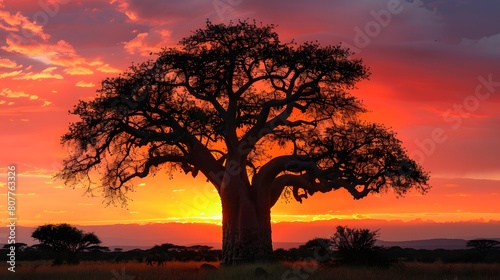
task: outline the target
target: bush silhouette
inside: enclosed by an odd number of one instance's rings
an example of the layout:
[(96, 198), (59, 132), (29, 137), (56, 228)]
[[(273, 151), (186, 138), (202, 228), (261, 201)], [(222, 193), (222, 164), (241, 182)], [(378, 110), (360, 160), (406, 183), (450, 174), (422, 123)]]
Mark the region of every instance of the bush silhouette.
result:
[(367, 229), (362, 229), (350, 228), (342, 226), (337, 226), (335, 234), (330, 238), (332, 247), (337, 253), (336, 263), (347, 265), (365, 265), (384, 266), (389, 265), (392, 261), (383, 252), (381, 247), (375, 245), (376, 242), (379, 235), (378, 230), (374, 231)]

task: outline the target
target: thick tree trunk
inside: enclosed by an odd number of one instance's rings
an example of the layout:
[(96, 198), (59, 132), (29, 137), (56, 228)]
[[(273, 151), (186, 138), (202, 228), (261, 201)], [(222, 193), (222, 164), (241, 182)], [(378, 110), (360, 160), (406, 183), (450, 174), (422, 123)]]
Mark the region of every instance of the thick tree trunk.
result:
[(271, 232), (270, 227), (266, 228), (244, 229), (234, 230), (230, 230), (226, 228), (223, 229), (223, 247), (221, 264), (226, 266), (246, 263), (259, 262), (268, 262), (272, 260), (272, 255), (273, 251), (272, 247)]
[(271, 261), (273, 253), (271, 233), (270, 212), (270, 206), (256, 203), (256, 199), (250, 195), (250, 189), (246, 187), (244, 182), (236, 177), (232, 177), (230, 182), (223, 182), (221, 190), (221, 198), (223, 213), (223, 241), (221, 265), (234, 265), (244, 263)]

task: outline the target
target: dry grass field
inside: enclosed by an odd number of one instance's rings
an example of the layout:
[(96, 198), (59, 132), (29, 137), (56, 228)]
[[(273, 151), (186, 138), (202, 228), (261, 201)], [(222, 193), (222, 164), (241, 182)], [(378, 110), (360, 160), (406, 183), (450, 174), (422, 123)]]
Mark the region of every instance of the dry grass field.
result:
[[(70, 266), (66, 265), (55, 267), (50, 265), (50, 262), (24, 262), (17, 268), (15, 273), (9, 272), (4, 264), (0, 273), (0, 279), (53, 280), (69, 279), (74, 280), (88, 280), (92, 279), (105, 280), (153, 280), (157, 279), (178, 280), (204, 279), (215, 280), (231, 279), (236, 280), (259, 279), (316, 280), (344, 279), (349, 280), (366, 279), (389, 280), (418, 280), (464, 280), (469, 279), (492, 280), (500, 279), (500, 264), (467, 264), (419, 263), (415, 262), (401, 263), (389, 268), (357, 267), (333, 267), (325, 268), (319, 267), (314, 263), (293, 263), (252, 265), (208, 271), (200, 269), (201, 262), (169, 262), (159, 267), (148, 266), (144, 263), (119, 263), (97, 262), (84, 262), (79, 265)], [(271, 275), (267, 276), (255, 276), (255, 268), (261, 266)], [(218, 268), (218, 263), (210, 263)]]

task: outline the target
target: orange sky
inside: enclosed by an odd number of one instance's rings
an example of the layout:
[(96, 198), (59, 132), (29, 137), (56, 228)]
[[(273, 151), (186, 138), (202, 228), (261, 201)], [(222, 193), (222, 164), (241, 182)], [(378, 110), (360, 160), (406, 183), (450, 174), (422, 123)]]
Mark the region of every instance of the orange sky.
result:
[[(279, 201), (272, 210), (273, 222), (342, 219), (372, 219), (394, 221), (430, 220), (444, 223), (475, 220), (500, 221), (500, 150), (498, 146), (500, 138), (500, 22), (496, 13), (500, 7), (498, 3), (477, 3), (471, 0), (446, 3), (437, 0), (393, 1), (283, 1), (219, 1), (223, 6), (192, 0), (175, 3), (168, 1), (111, 0), (68, 1), (64, 0), (26, 1), (0, 0), (0, 155), (0, 196), (6, 197), (6, 169), (12, 163), (18, 168), (17, 210), (18, 224), (28, 226), (64, 222), (81, 225), (102, 225), (123, 223), (176, 222), (205, 222), (219, 224), (221, 213), (220, 202), (214, 189), (203, 179), (179, 174), (172, 180), (165, 175), (138, 181), (127, 208), (105, 206), (100, 197), (84, 197), (82, 189), (69, 189), (51, 178), (67, 152), (59, 145), (59, 138), (67, 129), (69, 122), (74, 121), (67, 113), (78, 100), (92, 98), (104, 78), (117, 75), (132, 64), (156, 57), (149, 55), (164, 46), (173, 45), (192, 30), (203, 27), (206, 18), (225, 23), (238, 18), (255, 18), (258, 22), (278, 24), (277, 30), (283, 40), (318, 40), (324, 44), (343, 44), (356, 50), (357, 54), (372, 71), (371, 79), (361, 83), (355, 93), (370, 111), (365, 118), (392, 127), (414, 158), (431, 172), (433, 189), (424, 197), (413, 192), (398, 200), (392, 192), (355, 201), (343, 191), (315, 195), (302, 203)], [(0, 215), (7, 217), (7, 205), (0, 203)], [(436, 230), (435, 237), (444, 237)]]

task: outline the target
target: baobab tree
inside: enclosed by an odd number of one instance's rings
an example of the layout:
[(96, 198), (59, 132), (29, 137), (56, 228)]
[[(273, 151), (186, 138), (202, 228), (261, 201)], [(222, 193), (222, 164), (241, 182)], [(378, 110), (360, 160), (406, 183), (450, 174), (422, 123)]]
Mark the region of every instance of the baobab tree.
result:
[[(205, 27), (182, 39), (177, 46), (162, 49), (157, 59), (131, 66), (129, 70), (117, 77), (104, 79), (95, 100), (79, 102), (70, 113), (80, 117), (80, 121), (70, 124), (69, 132), (62, 136), (62, 143), (72, 148), (58, 176), (70, 185), (82, 184), (89, 191), (101, 188), (105, 200), (111, 203), (126, 203), (128, 191), (132, 189), (134, 179), (152, 175), (162, 169), (172, 172), (181, 170), (195, 177), (201, 173), (212, 183), (220, 196), (222, 208), (223, 253), (222, 264), (227, 265), (271, 258), (272, 252), (270, 210), (282, 195), (300, 201), (317, 192), (323, 193), (344, 188), (356, 199), (391, 188), (399, 196), (411, 189), (427, 192), (429, 175), (410, 158), (393, 132), (381, 125), (368, 123), (358, 118), (365, 110), (361, 101), (348, 92), (361, 80), (369, 77), (368, 70), (359, 59), (351, 58), (352, 53), (341, 46), (323, 46), (317, 42), (282, 43), (273, 26), (244, 21), (227, 24), (214, 24), (208, 21)], [(96, 173), (101, 174), (99, 184), (93, 184), (91, 179)]]

